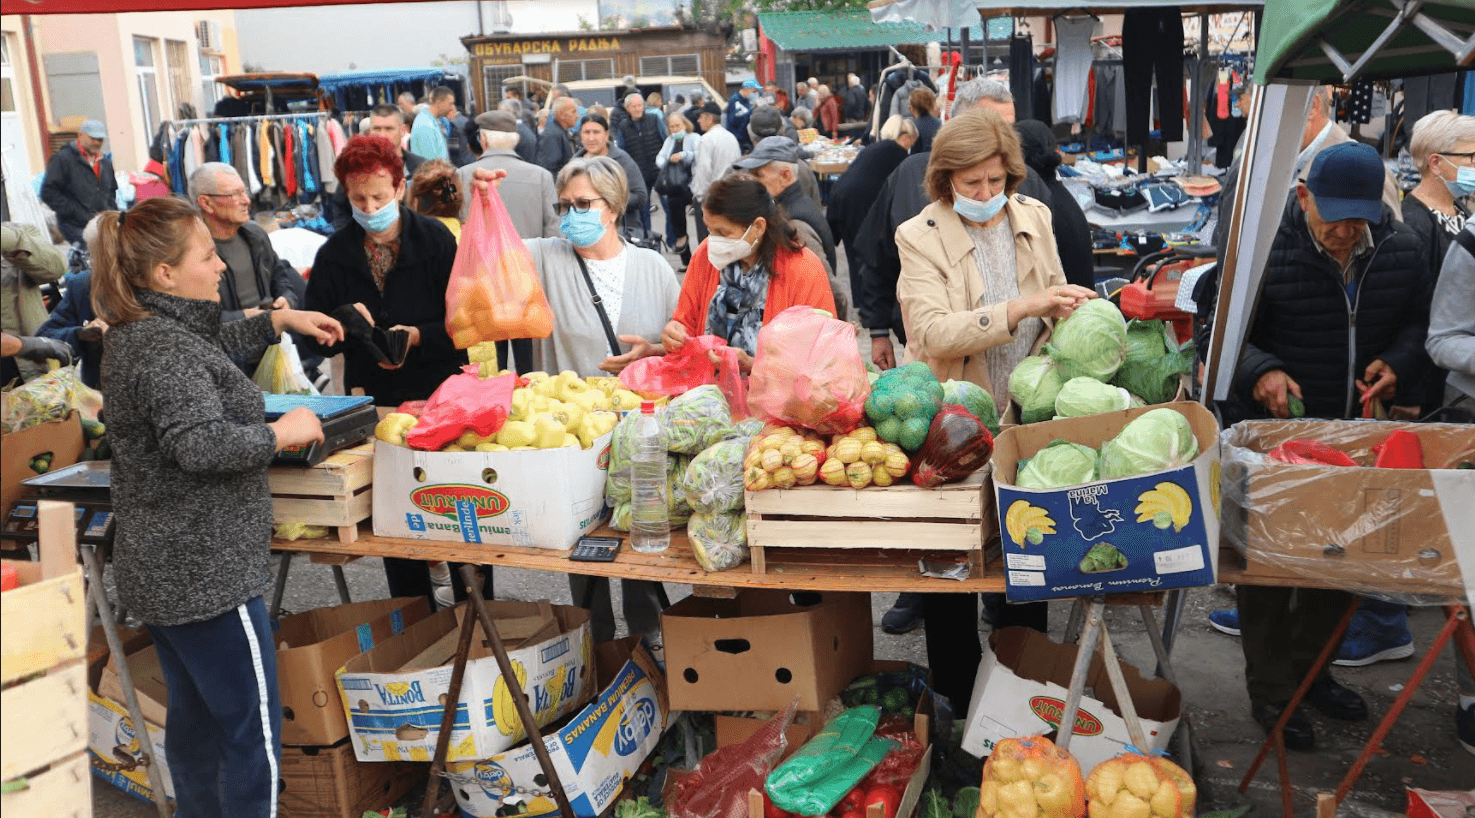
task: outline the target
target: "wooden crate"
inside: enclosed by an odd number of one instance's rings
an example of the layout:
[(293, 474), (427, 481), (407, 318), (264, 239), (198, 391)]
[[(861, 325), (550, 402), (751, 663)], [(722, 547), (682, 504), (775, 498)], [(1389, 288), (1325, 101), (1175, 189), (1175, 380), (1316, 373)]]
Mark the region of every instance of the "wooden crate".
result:
[(317, 465), (309, 468), (284, 466), (272, 467), (267, 472), (273, 498), (273, 523), (295, 522), (334, 528), (341, 542), (357, 541), (359, 523), (372, 516), (373, 446), (371, 441), (360, 445), (337, 452)]
[(748, 491), (745, 496), (748, 544), (754, 573), (767, 573), (767, 549), (871, 549), (897, 553), (897, 558), (915, 560), (917, 551), (951, 552), (968, 556), (974, 576), (983, 576), (983, 543), (997, 533), (989, 469), (984, 469), (962, 482), (925, 490), (907, 482), (883, 488), (871, 486), (860, 490), (822, 485), (783, 490)]
[(357, 761), (350, 739), (345, 739), (330, 747), (283, 747), (281, 773), (285, 784), (280, 801), (284, 818), (360, 818), (364, 813), (392, 806), (407, 792), (426, 778), (427, 766), (406, 762), (365, 763)]
[(72, 504), (43, 501), (39, 512), (41, 562), (5, 562), (17, 570), (20, 586), (0, 595), (0, 681), (7, 685), (0, 693), (0, 779), (16, 791), (0, 795), (0, 815), (91, 816), (86, 754), (87, 726), (86, 610), (82, 573), (76, 563)]

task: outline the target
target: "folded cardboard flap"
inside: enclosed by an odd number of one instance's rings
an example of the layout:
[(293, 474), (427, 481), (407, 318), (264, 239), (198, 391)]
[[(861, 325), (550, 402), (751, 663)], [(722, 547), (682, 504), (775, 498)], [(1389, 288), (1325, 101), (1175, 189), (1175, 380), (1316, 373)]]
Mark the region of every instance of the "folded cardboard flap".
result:
[[(127, 655), (127, 665), (143, 716), (148, 723), (166, 725), (168, 702), (168, 693), (156, 646), (150, 642), (147, 646)], [(111, 656), (102, 672), (98, 685), (98, 696), (119, 703), (126, 701), (116, 663)]]
[(29, 466), (31, 459), (44, 452), (50, 452), (52, 456), (50, 471), (55, 471), (78, 462), (83, 450), (84, 442), (79, 412), (73, 410), (65, 419), (38, 424), (4, 434), (4, 442), (0, 449), (0, 514), (6, 514), (25, 492), (21, 482), (37, 475)]
[[(1077, 652), (1077, 646), (1056, 644), (1046, 635), (1026, 627), (1009, 627), (994, 632), (990, 637), (990, 647), (1001, 662), (1021, 678), (1043, 684), (1052, 682), (1068, 689), (1070, 684)], [(1179, 717), (1181, 709), (1181, 693), (1177, 687), (1162, 678), (1146, 679), (1130, 662), (1118, 661), (1138, 716), (1153, 721), (1166, 722)], [(1118, 717), (1123, 717), (1115, 692), (1110, 682), (1103, 656), (1099, 650), (1094, 651), (1086, 684), (1086, 694), (1098, 700)]]
[(1154, 409), (1171, 408), (1185, 415), (1194, 433), (1201, 454), (1218, 446), (1219, 429), (1213, 415), (1196, 402), (1183, 401), (1074, 418), (1062, 419), (1041, 423), (1010, 427), (998, 436), (993, 459), (995, 479), (1008, 486), (1015, 486), (1019, 461), (1029, 458), (1054, 441), (1062, 439), (1099, 450), (1104, 443), (1117, 436), (1130, 421)]

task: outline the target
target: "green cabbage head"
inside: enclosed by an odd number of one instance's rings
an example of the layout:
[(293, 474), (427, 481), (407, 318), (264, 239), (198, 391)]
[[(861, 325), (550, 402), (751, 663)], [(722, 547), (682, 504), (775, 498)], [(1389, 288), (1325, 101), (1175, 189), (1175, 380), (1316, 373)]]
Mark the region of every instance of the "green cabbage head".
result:
[(1172, 408), (1156, 408), (1143, 414), (1132, 421), (1114, 438), (1103, 445), (1101, 455), (1101, 478), (1112, 479), (1147, 474), (1183, 466), (1192, 462), (1200, 451), (1188, 418)]
[(1093, 378), (1085, 377), (1077, 377), (1066, 382), (1056, 399), (1056, 418), (1078, 417), (1122, 410), (1133, 407), (1134, 403), (1131, 395), (1123, 388), (1105, 384)]
[(1049, 420), (1054, 417), (1056, 399), (1065, 382), (1055, 361), (1045, 356), (1029, 356), (1019, 363), (1010, 375), (1009, 388), (1012, 398), (1019, 404), (1021, 412), (1020, 422), (1026, 424)]
[(1098, 454), (1093, 448), (1061, 440), (1055, 440), (1029, 460), (1019, 472), (1015, 482), (1018, 487), (1032, 489), (1051, 489), (1084, 484), (1095, 481), (1098, 476)]
[(1125, 360), (1127, 338), (1125, 320), (1118, 308), (1106, 299), (1096, 298), (1086, 302), (1070, 316), (1057, 324), (1045, 351), (1059, 364), (1065, 380), (1083, 376), (1091, 377), (1103, 382), (1109, 381)]
[(1194, 358), (1192, 341), (1179, 346), (1171, 328), (1163, 320), (1134, 320), (1127, 323), (1127, 344), (1124, 362), (1111, 381), (1151, 405), (1171, 401), (1177, 391), (1181, 374), (1190, 371)]

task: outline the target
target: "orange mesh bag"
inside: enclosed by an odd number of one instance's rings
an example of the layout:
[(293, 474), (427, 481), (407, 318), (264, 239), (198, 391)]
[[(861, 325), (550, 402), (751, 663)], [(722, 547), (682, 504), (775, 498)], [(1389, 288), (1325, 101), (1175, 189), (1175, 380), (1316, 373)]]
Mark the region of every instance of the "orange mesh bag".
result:
[(1086, 815), (1085, 787), (1079, 765), (1073, 756), (1042, 736), (1013, 738), (1000, 741), (984, 764), (977, 818), (1081, 818)]
[(553, 316), (530, 255), (514, 227), (499, 195), (478, 190), (462, 233), (446, 293), (446, 328), (456, 349), (465, 349), (479, 342), (548, 337), (552, 332)]
[(1191, 818), (1195, 815), (1196, 787), (1190, 775), (1179, 766), (1163, 757), (1133, 753), (1127, 753), (1098, 764), (1086, 780), (1086, 791), (1090, 799), (1089, 814), (1092, 818)]

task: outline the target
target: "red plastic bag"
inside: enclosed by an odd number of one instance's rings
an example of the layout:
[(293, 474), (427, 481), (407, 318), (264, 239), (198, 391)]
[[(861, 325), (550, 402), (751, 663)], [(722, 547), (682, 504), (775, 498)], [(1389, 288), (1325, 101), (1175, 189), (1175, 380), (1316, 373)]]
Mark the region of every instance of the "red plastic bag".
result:
[(749, 409), (763, 421), (806, 427), (826, 435), (845, 434), (857, 428), (864, 420), (864, 404), (871, 388), (860, 354), (854, 326), (832, 318), (824, 311), (804, 306), (787, 308), (760, 330), (749, 388)]
[(511, 373), (485, 379), (477, 377), (478, 364), (464, 366), (462, 373), (447, 378), (425, 403), (418, 423), (405, 435), (405, 442), (411, 448), (435, 452), (456, 440), (468, 430), (482, 436), (488, 436), (500, 430), (509, 416), (514, 379)]
[[(677, 396), (703, 385), (716, 384), (725, 396), (734, 419), (741, 420), (748, 416), (746, 387), (737, 359), (737, 350), (730, 348), (722, 338), (710, 335), (690, 337), (683, 346), (663, 356), (640, 359), (627, 366), (620, 374), (621, 385), (633, 391)], [(708, 355), (712, 350), (718, 353), (723, 362), (715, 370)]]
[(1344, 453), (1321, 442), (1302, 439), (1294, 439), (1281, 444), (1267, 454), (1270, 458), (1290, 464), (1343, 466), (1357, 467), (1357, 463)]
[(748, 794), (750, 790), (764, 791), (764, 782), (787, 747), (785, 731), (793, 720), (797, 699), (783, 711), (770, 718), (746, 740), (739, 744), (721, 748), (702, 759), (694, 771), (668, 770), (662, 794), (669, 818), (748, 818)]
[(1384, 442), (1373, 447), (1376, 458), (1375, 466), (1379, 468), (1424, 469), (1424, 461), (1421, 440), (1415, 433), (1396, 429)]
[(463, 350), (478, 342), (547, 337), (552, 332), (553, 316), (530, 255), (514, 227), (500, 197), (493, 190), (489, 193), (478, 190), (462, 233), (446, 293), (446, 329), (456, 347)]

